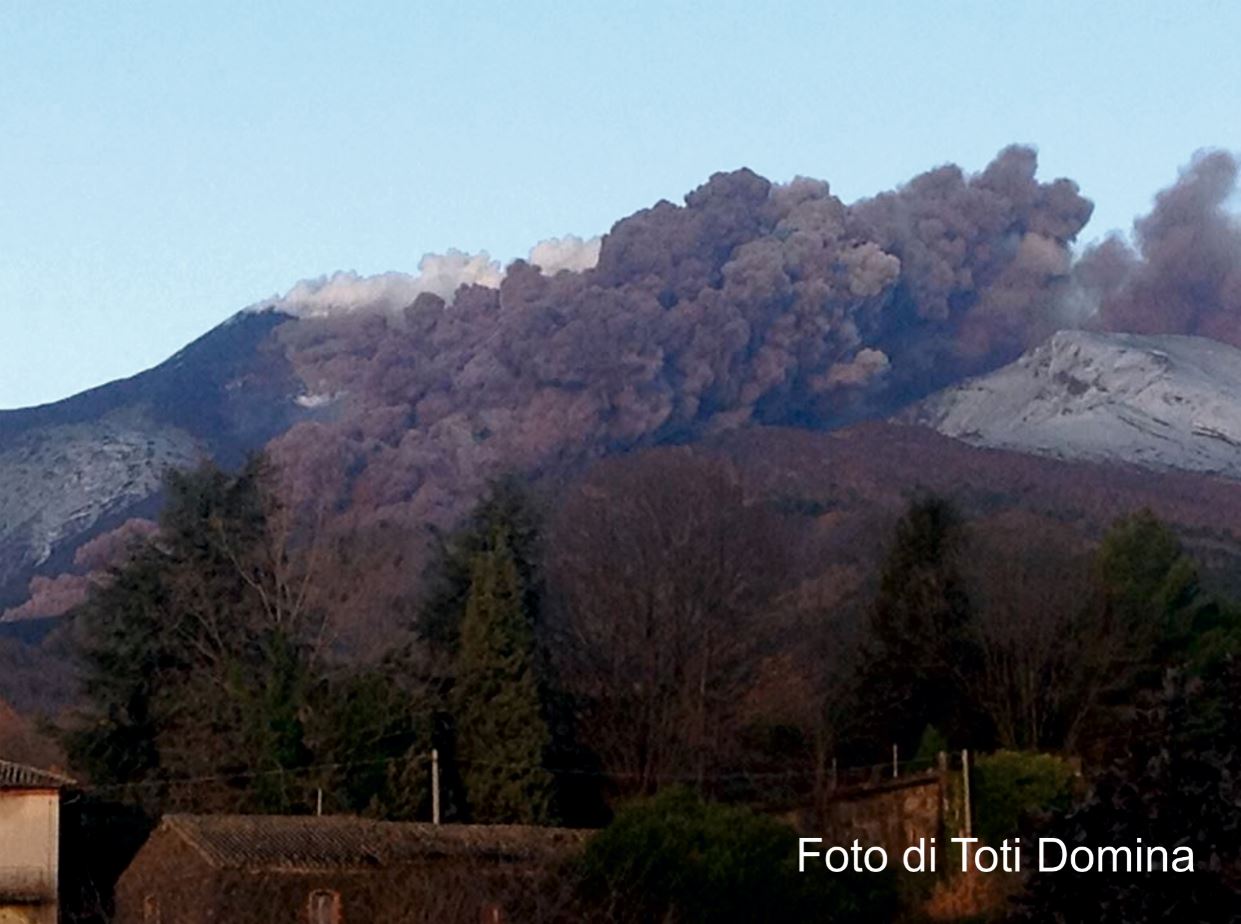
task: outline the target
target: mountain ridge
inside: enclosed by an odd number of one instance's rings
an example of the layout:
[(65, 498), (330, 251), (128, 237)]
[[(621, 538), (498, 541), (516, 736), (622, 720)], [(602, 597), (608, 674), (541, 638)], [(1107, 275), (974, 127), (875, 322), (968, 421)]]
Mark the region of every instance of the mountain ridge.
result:
[(274, 312), (238, 314), (151, 369), (50, 404), (0, 413), (0, 607), (21, 601), (30, 577), (42, 570), (56, 571), (69, 565), (74, 547), (131, 516), (150, 512), (166, 468), (192, 465), (206, 456), (233, 465), (308, 413), (296, 401), (301, 387), (283, 354), (271, 349), (270, 333), (289, 318)]
[(906, 420), (975, 445), (1073, 459), (1134, 464), (1153, 469), (1193, 471), (1241, 479), (1241, 350), (1215, 340), (1185, 335), (1146, 335), (1065, 329), (1007, 366), (936, 393), (900, 416)]

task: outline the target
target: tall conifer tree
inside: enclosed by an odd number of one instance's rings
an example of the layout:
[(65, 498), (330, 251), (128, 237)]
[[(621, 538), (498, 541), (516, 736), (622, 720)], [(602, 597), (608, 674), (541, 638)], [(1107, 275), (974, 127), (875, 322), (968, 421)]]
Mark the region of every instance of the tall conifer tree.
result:
[(913, 503), (899, 522), (880, 575), (880, 582), (870, 618), (871, 643), (866, 662), (866, 685), (863, 695), (876, 712), (874, 724), (887, 733), (889, 740), (914, 745), (929, 724), (944, 730), (955, 743), (970, 744), (973, 723), (961, 680), (976, 669), (977, 650), (971, 631), (971, 604), (960, 566), (965, 544), (965, 531), (954, 508), (945, 500), (932, 497)]
[(476, 554), (461, 629), (452, 702), (457, 734), (457, 753), (471, 818), (477, 822), (540, 823), (550, 819), (554, 778), (542, 765), (551, 737), (541, 708), (533, 626), (523, 603), (523, 587), (507, 536), (498, 530), (490, 549)]

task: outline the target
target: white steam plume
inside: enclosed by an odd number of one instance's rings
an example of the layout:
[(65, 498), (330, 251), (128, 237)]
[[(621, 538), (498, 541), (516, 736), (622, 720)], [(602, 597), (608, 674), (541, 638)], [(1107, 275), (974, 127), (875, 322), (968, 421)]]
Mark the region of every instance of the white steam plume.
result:
[(410, 304), (423, 292), (431, 292), (450, 302), (459, 286), (470, 284), (498, 287), (502, 277), (500, 265), (484, 252), (472, 255), (453, 249), (444, 254), (425, 254), (420, 261), (417, 275), (391, 272), (365, 277), (351, 271), (339, 271), (329, 276), (298, 282), (284, 297), (262, 304), (302, 318), (352, 312), (360, 309), (396, 311)]
[(575, 235), (568, 235), (558, 238), (552, 238), (541, 241), (530, 250), (528, 262), (539, 267), (543, 274), (550, 276), (562, 271), (580, 272), (593, 268), (598, 261), (602, 239), (597, 236), (585, 240)]
[[(451, 248), (446, 254), (424, 254), (418, 265), (418, 273), (389, 272), (371, 276), (362, 276), (352, 271), (339, 271), (330, 275), (298, 282), (283, 296), (258, 303), (256, 309), (274, 309), (299, 317), (319, 317), (363, 310), (396, 312), (411, 304), (422, 293), (432, 293), (451, 303), (456, 292), (462, 285), (479, 285), (496, 289), (504, 278), (501, 266), (484, 251), (474, 255)], [(529, 251), (529, 262), (538, 266), (546, 276), (562, 271), (582, 272), (597, 264), (602, 238), (583, 239), (574, 235), (542, 240)]]

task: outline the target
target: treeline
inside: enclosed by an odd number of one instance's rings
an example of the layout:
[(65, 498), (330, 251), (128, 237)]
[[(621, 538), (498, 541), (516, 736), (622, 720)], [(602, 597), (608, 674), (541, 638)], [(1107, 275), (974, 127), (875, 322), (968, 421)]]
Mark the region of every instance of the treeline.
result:
[[(1030, 876), (998, 916), (1021, 921), (1074, 920), (1087, 908), (1102, 921), (1241, 920), (1241, 852), (1235, 834), (1241, 819), (1241, 752), (1234, 743), (1241, 717), (1241, 608), (1202, 588), (1197, 569), (1174, 534), (1147, 510), (1120, 519), (1095, 547), (1075, 547), (1054, 535), (1022, 532), (1011, 544), (980, 546), (958, 514), (940, 499), (915, 503), (897, 526), (869, 614), (870, 632), (861, 649), (860, 678), (872, 709), (859, 712), (861, 732), (845, 737), (863, 743), (867, 729), (904, 741), (950, 742), (980, 750), (1003, 749), (991, 768), (1020, 771), (995, 792), (977, 789), (984, 820), (1010, 815), (1002, 826), (980, 826), (992, 841), (1021, 834), (1027, 844), (1050, 835), (1071, 844), (1190, 846), (1196, 867), (1190, 875), (1155, 873), (1135, 877), (1066, 872)], [(1051, 785), (1059, 770), (1017, 750), (1074, 756), (1084, 769), (1080, 786)]]
[(908, 746), (931, 726), (957, 747), (1045, 750), (1097, 757), (1118, 719), (1138, 705), (1144, 694), (1158, 688), (1167, 669), (1206, 670), (1241, 640), (1241, 611), (1229, 601), (1203, 591), (1197, 569), (1172, 531), (1146, 510), (1118, 520), (1097, 546), (1075, 545), (1055, 530), (1024, 523), (1017, 533), (992, 532), (981, 543), (948, 502), (933, 498), (915, 502), (898, 524), (880, 575), (862, 651), (862, 726)]
[[(146, 811), (347, 812), (421, 821), (431, 817), (431, 753), (437, 754), (443, 820), (597, 826), (624, 800), (681, 785), (705, 797), (770, 809), (813, 805), (826, 789), (831, 761), (856, 765), (950, 746), (1072, 754), (1150, 809), (1140, 781), (1159, 769), (1141, 757), (1176, 740), (1196, 770), (1228, 774), (1236, 760), (1219, 747), (1236, 706), (1233, 656), (1241, 631), (1237, 607), (1206, 592), (1175, 535), (1148, 512), (1123, 518), (1095, 545), (1035, 517), (981, 530), (941, 498), (913, 501), (888, 538), (879, 571), (852, 605), (825, 607), (813, 588), (822, 577), (800, 513), (748, 493), (728, 464), (688, 449), (667, 449), (602, 462), (551, 500), (513, 479), (494, 483), (458, 532), (440, 538), (428, 573), (408, 576), (422, 590), (402, 638), (391, 640), (383, 656), (360, 664), (334, 622), (316, 519), (280, 504), (268, 463), (259, 457), (235, 474), (209, 466), (169, 476), (159, 532), (139, 545), (77, 615), (73, 630), (84, 683), (85, 709), (63, 734), (72, 762), (97, 797)], [(1170, 761), (1155, 790), (1175, 807), (1194, 793)], [(1048, 823), (1089, 824), (1089, 806)], [(1032, 893), (1054, 903), (1067, 893), (1037, 882)], [(1237, 862), (1223, 847), (1217, 867)], [(1132, 830), (1146, 830), (1132, 805)]]

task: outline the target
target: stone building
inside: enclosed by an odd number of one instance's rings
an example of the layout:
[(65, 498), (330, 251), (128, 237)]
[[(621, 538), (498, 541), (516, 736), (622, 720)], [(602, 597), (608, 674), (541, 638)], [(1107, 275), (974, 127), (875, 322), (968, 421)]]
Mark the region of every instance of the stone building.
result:
[(586, 832), (550, 828), (381, 822), (345, 816), (322, 817), (173, 815), (165, 817), (121, 877), (116, 890), (117, 924), (241, 924), (292, 921), (310, 924), (376, 924), (380, 922), (464, 922), (490, 924), (529, 920), (573, 920), (569, 885), (557, 870), (584, 847)]
[(60, 837), (60, 792), (73, 781), (64, 776), (0, 759), (0, 924), (56, 924), (58, 913)]

